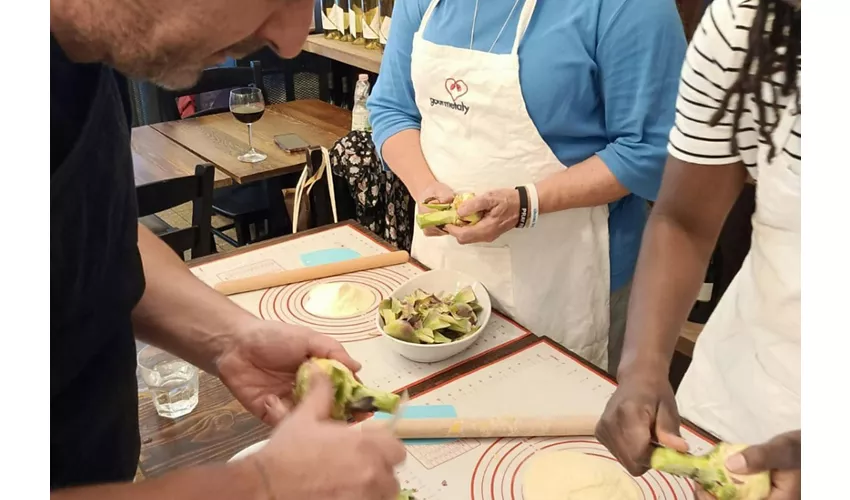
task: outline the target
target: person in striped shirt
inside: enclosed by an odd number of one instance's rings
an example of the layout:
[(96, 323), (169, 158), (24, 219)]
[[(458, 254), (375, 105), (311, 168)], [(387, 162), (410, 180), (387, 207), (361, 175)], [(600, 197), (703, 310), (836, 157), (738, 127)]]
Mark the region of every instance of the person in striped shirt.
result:
[[(680, 415), (725, 441), (752, 445), (726, 462), (730, 471), (744, 473), (772, 471), (773, 488), (769, 500), (800, 498), (800, 187), (801, 164), (800, 77), (800, 0), (715, 0), (707, 10), (691, 42), (681, 74), (675, 124), (669, 138), (668, 159), (658, 199), (645, 231), (628, 315), (625, 345), (618, 375), (620, 386), (612, 397), (597, 428), (597, 437), (635, 475), (644, 473), (655, 442), (684, 451), (688, 445), (679, 435)], [(695, 346), (693, 361), (675, 396), (667, 377), (678, 334), (696, 297), (723, 222), (750, 174), (757, 186), (751, 249), (737, 275), (723, 296)]]

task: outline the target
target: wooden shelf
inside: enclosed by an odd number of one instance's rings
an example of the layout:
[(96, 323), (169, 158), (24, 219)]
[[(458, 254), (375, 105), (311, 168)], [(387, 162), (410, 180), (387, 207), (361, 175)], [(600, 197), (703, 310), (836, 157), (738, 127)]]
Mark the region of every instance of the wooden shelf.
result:
[(303, 47), (304, 51), (312, 53), (362, 69), (376, 74), (379, 72), (383, 53), (379, 50), (370, 50), (361, 45), (354, 45), (349, 42), (327, 39), (321, 34), (309, 35)]

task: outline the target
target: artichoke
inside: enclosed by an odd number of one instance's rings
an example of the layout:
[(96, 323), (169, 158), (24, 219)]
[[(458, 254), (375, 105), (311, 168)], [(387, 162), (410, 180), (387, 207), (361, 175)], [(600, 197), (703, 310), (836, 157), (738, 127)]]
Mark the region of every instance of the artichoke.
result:
[(365, 386), (355, 378), (352, 372), (344, 365), (338, 361), (329, 359), (314, 358), (309, 362), (303, 363), (297, 371), (294, 392), (296, 402), (302, 400), (309, 389), (310, 367), (311, 362), (324, 371), (329, 377), (335, 390), (332, 418), (339, 420), (347, 420), (352, 417), (352, 412), (359, 412), (382, 411), (388, 413), (394, 413), (401, 398), (396, 394), (372, 389)]
[(383, 329), (390, 336), (405, 342), (420, 344), (443, 344), (458, 341), (478, 331), (478, 313), (482, 311), (472, 288), (467, 286), (454, 294), (449, 293), (431, 294), (419, 289), (400, 301), (393, 298), (383, 300), (379, 306), (379, 314), (383, 322)]
[(709, 493), (719, 500), (762, 500), (767, 499), (771, 489), (770, 472), (763, 472), (752, 475), (740, 475), (732, 473), (726, 468), (725, 464), (728, 457), (745, 449), (747, 445), (733, 445), (726, 443), (721, 443), (704, 456), (696, 456), (666, 448), (658, 448), (654, 450), (651, 459), (650, 468), (675, 475), (692, 479)]
[(475, 224), (480, 221), (481, 217), (480, 213), (476, 213), (463, 217), (459, 217), (457, 213), (458, 207), (464, 202), (473, 199), (475, 194), (469, 193), (456, 195), (451, 204), (447, 204), (427, 203), (427, 199), (424, 206), (433, 212), (417, 215), (417, 223), (421, 229), (432, 227), (439, 227), (447, 225), (454, 225), (458, 226), (471, 225)]

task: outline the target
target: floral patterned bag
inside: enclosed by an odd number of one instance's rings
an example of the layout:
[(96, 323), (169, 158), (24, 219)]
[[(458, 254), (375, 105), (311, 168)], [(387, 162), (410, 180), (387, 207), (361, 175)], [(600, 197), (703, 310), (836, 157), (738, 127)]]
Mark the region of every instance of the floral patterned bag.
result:
[(362, 225), (400, 249), (410, 251), (415, 203), (403, 183), (390, 171), (384, 168), (375, 151), (370, 132), (352, 131), (346, 136), (337, 141), (329, 151), (330, 161), (333, 174), (346, 180), (350, 194), (355, 202), (357, 221)]

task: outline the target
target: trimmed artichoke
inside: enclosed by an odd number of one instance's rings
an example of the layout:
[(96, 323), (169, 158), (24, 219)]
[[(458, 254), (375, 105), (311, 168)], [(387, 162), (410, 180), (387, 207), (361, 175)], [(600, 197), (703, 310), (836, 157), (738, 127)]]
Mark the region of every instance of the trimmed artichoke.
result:
[(451, 204), (447, 204), (425, 203), (424, 206), (433, 212), (417, 215), (417, 223), (421, 229), (432, 227), (439, 227), (447, 225), (454, 225), (458, 226), (471, 225), (475, 224), (480, 221), (481, 216), (478, 212), (465, 217), (459, 217), (457, 213), (458, 207), (464, 202), (473, 199), (475, 194), (469, 193), (463, 193), (456, 196)]
[(379, 314), (383, 324), (383, 330), (392, 337), (406, 342), (420, 344), (443, 344), (458, 341), (478, 331), (478, 313), (482, 311), (472, 288), (467, 286), (454, 294), (448, 293), (433, 294), (418, 290), (401, 300), (393, 299), (384, 299), (379, 306)]
[[(401, 398), (396, 394), (372, 389), (365, 386), (355, 378), (352, 372), (344, 365), (338, 361), (329, 359), (314, 358), (310, 361), (323, 370), (330, 378), (335, 390), (332, 418), (339, 420), (346, 420), (352, 417), (352, 411), (382, 411), (388, 413), (394, 413)], [(310, 368), (310, 362), (302, 364), (297, 371), (294, 392), (296, 403), (304, 398), (309, 388)]]
[(692, 479), (718, 500), (763, 500), (767, 498), (771, 489), (770, 472), (764, 472), (752, 475), (740, 475), (732, 473), (726, 468), (725, 464), (728, 457), (745, 449), (746, 445), (733, 445), (726, 443), (720, 443), (711, 451), (702, 457), (679, 452), (668, 448), (658, 448), (654, 450), (651, 459), (650, 468), (675, 475)]

